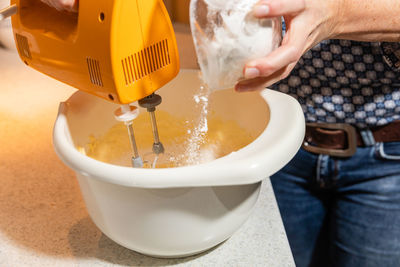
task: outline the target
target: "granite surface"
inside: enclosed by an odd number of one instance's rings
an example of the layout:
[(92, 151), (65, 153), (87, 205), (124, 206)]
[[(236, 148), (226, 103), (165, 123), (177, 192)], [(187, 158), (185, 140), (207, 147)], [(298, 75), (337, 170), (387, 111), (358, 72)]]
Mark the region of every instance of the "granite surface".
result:
[[(59, 102), (68, 98), (75, 90), (27, 67), (21, 63), (15, 51), (0, 49), (0, 266), (280, 266), (294, 266), (293, 260), (269, 180), (264, 181), (259, 200), (251, 217), (230, 239), (211, 250), (196, 256), (180, 259), (160, 259), (148, 257), (129, 250), (115, 243), (99, 231), (88, 216), (74, 173), (59, 160), (52, 147), (52, 128), (56, 117)], [(185, 31), (178, 31), (177, 35), (183, 67), (192, 68), (196, 66), (190, 38)]]

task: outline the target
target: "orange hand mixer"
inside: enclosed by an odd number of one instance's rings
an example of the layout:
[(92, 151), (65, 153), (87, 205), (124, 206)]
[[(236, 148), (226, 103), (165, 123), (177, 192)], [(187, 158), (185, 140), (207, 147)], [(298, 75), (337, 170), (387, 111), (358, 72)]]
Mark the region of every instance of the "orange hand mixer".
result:
[(11, 0), (11, 6), (0, 10), (0, 19), (13, 15), (11, 19), (15, 41), (20, 57), (25, 64), (47, 75), (81, 90), (121, 105), (115, 112), (116, 119), (122, 121), (127, 125), (133, 152), (132, 163), (133, 167), (141, 167), (143, 163), (136, 146), (132, 124), (133, 119), (138, 115), (138, 108), (131, 104), (136, 101), (150, 113), (154, 139), (153, 152), (157, 154), (165, 152), (163, 146), (159, 139), (154, 110), (161, 102), (161, 97), (154, 92), (174, 78), (179, 73), (179, 56), (174, 31), (166, 9), (162, 0), (80, 0), (78, 13), (61, 12), (44, 4), (39, 0)]

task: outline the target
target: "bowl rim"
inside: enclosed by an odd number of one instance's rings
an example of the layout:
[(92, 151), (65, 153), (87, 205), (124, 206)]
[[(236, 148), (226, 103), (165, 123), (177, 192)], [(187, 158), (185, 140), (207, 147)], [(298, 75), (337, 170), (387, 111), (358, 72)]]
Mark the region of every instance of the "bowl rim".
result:
[[(97, 179), (110, 183), (131, 187), (154, 188), (188, 187), (201, 186), (224, 186), (256, 183), (272, 175), (288, 163), (297, 152), (303, 141), (305, 130), (305, 122), (303, 112), (297, 100), (286, 94), (268, 89), (265, 89), (259, 92), (269, 107), (270, 113), (270, 120), (263, 132), (251, 143), (237, 151), (213, 161), (200, 164), (172, 168), (152, 169), (136, 168), (114, 165), (96, 160), (84, 155), (75, 148), (69, 130), (67, 118), (68, 110), (68, 100), (60, 103), (58, 114), (53, 129), (53, 143), (56, 153), (64, 163), (80, 175)], [(78, 91), (72, 95), (85, 93)]]

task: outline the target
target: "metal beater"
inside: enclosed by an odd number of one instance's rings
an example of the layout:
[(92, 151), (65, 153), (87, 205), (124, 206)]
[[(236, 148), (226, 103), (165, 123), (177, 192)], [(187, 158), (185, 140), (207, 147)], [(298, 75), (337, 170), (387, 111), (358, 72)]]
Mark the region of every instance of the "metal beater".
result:
[(156, 107), (157, 106), (162, 102), (162, 99), (160, 95), (154, 93), (138, 101), (140, 106), (144, 108), (146, 108), (149, 113), (151, 122), (154, 141), (152, 151), (157, 155), (164, 153), (165, 150), (163, 145), (160, 141), (157, 124), (156, 121), (155, 113)]
[[(121, 105), (114, 113), (116, 120), (124, 122), (127, 128), (130, 142), (132, 149), (133, 154), (132, 159), (132, 167), (143, 167), (143, 161), (139, 154), (135, 138), (133, 126), (133, 121), (139, 114), (139, 110), (136, 106), (132, 105)], [(151, 122), (154, 141), (152, 151), (157, 155), (164, 153), (165, 150), (163, 145), (160, 140), (158, 130), (155, 114), (156, 107), (162, 102), (162, 97), (154, 93), (140, 100), (139, 101), (139, 105), (144, 108), (146, 108), (149, 113)]]

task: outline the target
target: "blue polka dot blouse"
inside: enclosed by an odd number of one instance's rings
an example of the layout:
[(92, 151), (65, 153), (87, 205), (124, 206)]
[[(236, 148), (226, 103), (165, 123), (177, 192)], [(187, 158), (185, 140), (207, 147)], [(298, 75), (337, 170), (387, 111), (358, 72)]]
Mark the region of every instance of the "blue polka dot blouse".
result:
[(400, 118), (400, 43), (378, 43), (358, 42), (346, 40), (325, 40), (304, 54), (289, 76), (285, 79), (271, 86), (271, 88), (291, 95), (297, 99), (302, 106), (307, 122), (348, 123), (360, 128), (372, 127), (389, 123)]

